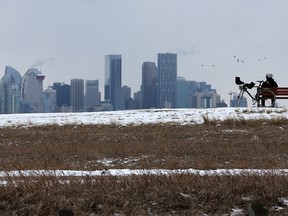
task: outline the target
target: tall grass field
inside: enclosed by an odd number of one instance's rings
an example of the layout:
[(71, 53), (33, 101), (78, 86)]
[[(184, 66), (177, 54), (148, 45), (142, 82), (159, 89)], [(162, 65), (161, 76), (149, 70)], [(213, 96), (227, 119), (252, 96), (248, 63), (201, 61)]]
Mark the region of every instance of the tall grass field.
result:
[[(87, 216), (106, 215), (239, 215), (248, 215), (247, 206), (253, 202), (262, 203), (269, 211), (269, 215), (288, 215), (288, 177), (284, 174), (278, 174), (272, 170), (284, 169), (288, 168), (288, 121), (284, 119), (264, 120), (236, 120), (230, 119), (220, 122), (207, 119), (203, 124), (193, 125), (167, 124), (117, 125), (57, 125), (25, 127), (10, 127), (0, 128), (0, 170), (7, 174), (1, 176), (0, 195), (0, 215), (56, 215), (59, 209), (71, 209), (75, 215)], [(224, 174), (220, 175), (201, 175), (182, 172), (178, 172), (167, 174), (158, 174), (152, 173), (125, 175), (109, 175), (109, 169), (151, 169), (184, 170), (190, 168), (202, 170), (229, 169), (256, 169), (271, 170), (271, 172), (259, 175), (243, 172), (237, 175)], [(20, 175), (23, 170), (77, 170), (88, 171), (101, 170), (104, 175), (94, 176), (87, 175), (79, 176), (61, 176), (52, 174), (38, 175)], [(19, 171), (19, 175), (12, 175), (10, 171)]]

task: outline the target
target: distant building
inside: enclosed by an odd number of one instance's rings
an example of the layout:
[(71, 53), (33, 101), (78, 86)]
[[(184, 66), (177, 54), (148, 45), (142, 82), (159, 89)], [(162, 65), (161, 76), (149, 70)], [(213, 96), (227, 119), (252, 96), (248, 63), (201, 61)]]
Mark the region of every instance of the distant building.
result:
[(21, 89), (22, 83), (22, 77), (18, 71), (12, 67), (10, 66), (6, 66), (5, 69), (5, 76), (7, 75), (11, 75), (11, 76), (13, 79), (13, 84), (17, 86), (18, 89)]
[(122, 86), (122, 93), (125, 106), (125, 110), (130, 109), (127, 104), (129, 102), (126, 102), (132, 100), (131, 95), (131, 88), (127, 86)]
[(206, 83), (207, 82), (201, 81), (203, 82), (197, 82), (197, 91), (200, 92), (204, 92), (204, 91), (208, 92), (212, 90), (211, 87), (211, 85)]
[(106, 101), (102, 101), (100, 105), (100, 107), (96, 107), (95, 110), (96, 111), (112, 111), (113, 109), (113, 107), (111, 103)]
[(158, 108), (175, 108), (176, 106), (176, 99), (177, 67), (177, 54), (165, 53), (159, 53), (158, 56), (158, 69), (157, 98)]
[(157, 104), (157, 67), (155, 63), (156, 62), (144, 62), (142, 65), (142, 77), (141, 94), (142, 92), (141, 101), (141, 108), (147, 109), (152, 108), (156, 108)]
[(197, 91), (197, 82), (195, 81), (186, 81), (188, 84), (189, 92), (188, 96), (189, 98), (188, 103), (189, 101), (189, 106), (192, 108), (196, 108), (196, 97), (195, 95)]
[(113, 110), (124, 110), (124, 103), (122, 91), (122, 60), (121, 55), (106, 55), (105, 58), (105, 91), (104, 95), (105, 97), (105, 101), (109, 101), (112, 105), (113, 106)]
[(128, 110), (134, 110), (139, 109), (139, 101), (135, 100), (131, 98), (127, 100), (125, 100), (125, 109)]
[(185, 78), (181, 77), (177, 77), (177, 81), (176, 96), (176, 108), (191, 108), (191, 97), (189, 89), (189, 82), (186, 81)]
[[(61, 82), (57, 83), (53, 83), (53, 87), (52, 88), (56, 90), (56, 112), (60, 112), (64, 111), (68, 109), (69, 111), (70, 109), (70, 85), (64, 83), (60, 83)], [(67, 109), (66, 108), (63, 107), (67, 107)]]
[(127, 86), (122, 86), (122, 93), (124, 101), (130, 99), (131, 97), (131, 88)]
[(100, 105), (100, 101), (99, 84), (99, 80), (86, 80), (85, 85), (85, 110), (88, 111), (94, 111), (95, 107), (101, 106)]
[(70, 98), (71, 105), (72, 107), (72, 111), (75, 112), (83, 112), (84, 110), (84, 80), (82, 79), (71, 79)]
[(176, 107), (179, 108), (196, 108), (196, 98), (195, 94), (199, 89), (196, 87), (200, 84), (195, 81), (189, 81), (182, 77), (178, 77), (177, 80), (176, 102)]
[(140, 109), (141, 97), (141, 91), (138, 91), (133, 94), (133, 98), (134, 102), (132, 102), (133, 104), (134, 107), (135, 105), (135, 109)]
[(43, 101), (43, 81), (45, 77), (39, 70), (35, 68), (31, 68), (24, 74), (22, 84), (22, 91), (21, 95), (23, 102), (25, 108), (24, 108), (23, 112), (40, 113), (44, 112)]
[(10, 66), (6, 66), (5, 70), (5, 74), (0, 82), (0, 113), (11, 114), (16, 113), (20, 113), (21, 92), (22, 78), (19, 72)]
[(204, 92), (197, 92), (195, 93), (196, 99), (196, 108), (213, 108), (217, 107), (217, 105), (220, 101), (220, 95), (217, 94), (216, 91), (208, 91)]
[(70, 106), (61, 106), (63, 107), (58, 107), (57, 110), (57, 112), (68, 113), (74, 112), (72, 111), (72, 107)]
[(244, 95), (240, 101), (238, 101), (238, 95), (239, 94), (235, 93), (233, 94), (232, 95), (232, 99), (230, 99), (230, 107), (248, 107), (248, 104), (247, 99)]
[(53, 87), (49, 87), (49, 88), (44, 90), (44, 112), (47, 113), (51, 113), (56, 111), (56, 89), (53, 89)]
[(221, 100), (220, 102), (216, 104), (216, 107), (227, 107), (228, 105), (223, 101), (225, 100)]
[(223, 101), (220, 101), (220, 95), (217, 94), (215, 89), (212, 89), (210, 84), (206, 84), (206, 82), (187, 81), (182, 77), (178, 77), (177, 80), (177, 100), (176, 107), (179, 108), (212, 108), (227, 106)]

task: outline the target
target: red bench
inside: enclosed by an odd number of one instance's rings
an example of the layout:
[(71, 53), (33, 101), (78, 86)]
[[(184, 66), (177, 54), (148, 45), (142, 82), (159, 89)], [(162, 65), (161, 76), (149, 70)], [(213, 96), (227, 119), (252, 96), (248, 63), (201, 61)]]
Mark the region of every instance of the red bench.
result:
[(275, 94), (275, 98), (278, 99), (288, 99), (288, 87), (278, 87), (274, 88), (271, 88), (271, 89)]
[[(258, 103), (258, 106), (265, 106), (265, 102), (266, 100), (268, 104), (269, 103), (268, 107), (274, 107), (275, 103), (278, 99), (288, 99), (288, 87), (275, 87), (273, 88), (261, 88), (261, 89), (257, 103)], [(268, 102), (272, 101), (271, 102), (271, 103)], [(267, 107), (267, 104), (266, 105)]]

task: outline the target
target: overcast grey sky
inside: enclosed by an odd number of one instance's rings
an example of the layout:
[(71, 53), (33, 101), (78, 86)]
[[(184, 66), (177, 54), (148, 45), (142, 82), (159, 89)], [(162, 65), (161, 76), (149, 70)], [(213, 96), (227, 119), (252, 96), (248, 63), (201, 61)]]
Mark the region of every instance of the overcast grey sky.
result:
[(287, 70), (288, 62), (288, 0), (283, 0), (0, 0), (0, 66), (2, 77), (6, 65), (10, 65), (19, 71), (22, 75), (30, 68), (35, 66), (45, 75), (44, 88), (56, 81), (70, 83), (70, 79), (76, 78), (91, 79), (99, 79), (103, 97), (104, 69), (104, 55), (109, 54), (122, 54), (122, 84), (132, 87), (133, 92), (138, 91), (141, 83), (141, 69), (143, 61), (152, 61), (157, 63), (157, 53), (169, 52), (178, 54), (178, 76), (186, 77), (186, 80), (205, 81), (213, 86), (227, 103), (229, 98), (228, 91), (239, 91), (234, 82), (234, 77), (239, 76), (245, 81), (249, 82), (264, 79), (266, 73), (272, 73), (280, 86), (288, 86)]

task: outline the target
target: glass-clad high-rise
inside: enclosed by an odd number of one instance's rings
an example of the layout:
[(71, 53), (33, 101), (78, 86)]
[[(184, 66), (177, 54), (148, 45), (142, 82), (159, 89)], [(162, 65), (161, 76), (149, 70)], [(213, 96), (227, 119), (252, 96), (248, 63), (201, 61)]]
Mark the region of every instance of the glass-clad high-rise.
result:
[(35, 68), (31, 68), (24, 74), (22, 84), (22, 90), (21, 94), (22, 98), (22, 107), (23, 105), (22, 112), (42, 113), (44, 111), (43, 94), (43, 81), (45, 77), (39, 70)]
[(158, 56), (158, 81), (157, 85), (158, 92), (157, 90), (158, 107), (161, 108), (175, 108), (176, 106), (176, 97), (177, 75), (177, 54), (167, 53), (159, 53)]
[(83, 112), (84, 110), (84, 80), (82, 79), (71, 79), (70, 92), (70, 102), (72, 107), (72, 111), (75, 112)]
[(104, 96), (105, 94), (105, 100), (110, 102), (113, 106), (113, 110), (123, 110), (124, 108), (124, 102), (122, 92), (122, 60), (121, 55), (106, 55), (105, 58), (105, 91)]
[(141, 107), (145, 109), (154, 108), (156, 108), (157, 102), (156, 98), (157, 92), (157, 67), (155, 63), (156, 62), (144, 62), (142, 65), (142, 83), (141, 90), (142, 94), (141, 101)]
[(85, 103), (86, 111), (94, 111), (95, 107), (101, 106), (100, 105), (100, 101), (99, 84), (99, 80), (86, 80), (85, 91), (85, 97), (86, 101)]
[(10, 66), (6, 66), (5, 69), (5, 74), (0, 81), (0, 113), (12, 114), (15, 113), (20, 113), (21, 92), (22, 78), (19, 72)]

